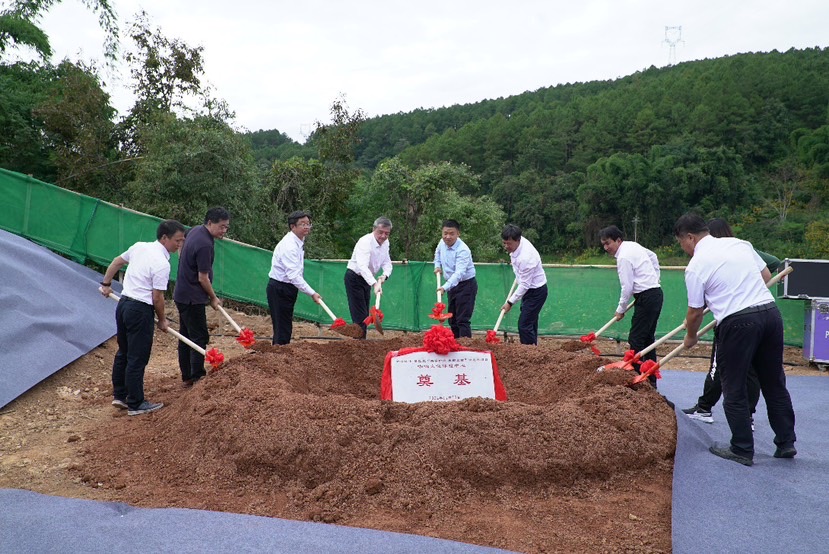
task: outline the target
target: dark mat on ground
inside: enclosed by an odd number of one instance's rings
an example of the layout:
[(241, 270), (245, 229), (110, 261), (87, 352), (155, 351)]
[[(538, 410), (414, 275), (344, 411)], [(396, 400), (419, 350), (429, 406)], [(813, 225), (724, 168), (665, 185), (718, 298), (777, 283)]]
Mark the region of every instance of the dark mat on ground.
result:
[(324, 524), (236, 514), (183, 509), (148, 509), (134, 508), (122, 503), (107, 503), (47, 496), (27, 491), (0, 489), (0, 505), (4, 506), (0, 520), (0, 552), (75, 552), (96, 553), (125, 552), (166, 552), (187, 553), (224, 552), (260, 552), (292, 554), (343, 553), (363, 552), (404, 554), (408, 553), (485, 554), (505, 551), (433, 538)]
[(775, 446), (762, 398), (755, 414), (755, 464), (751, 467), (721, 459), (707, 451), (713, 443), (729, 444), (730, 433), (720, 402), (713, 410), (714, 424), (709, 424), (689, 419), (680, 409), (693, 406), (702, 392), (705, 374), (664, 370), (658, 389), (677, 405), (678, 439), (674, 471), (672, 525), (674, 553), (720, 552), (728, 553), (791, 552), (826, 552), (829, 539), (826, 508), (829, 503), (829, 409), (829, 379), (819, 376), (789, 376), (787, 381), (796, 414), (797, 456), (793, 459), (777, 459), (773, 457)]
[[(5, 231), (0, 231), (0, 340), (0, 409), (4, 406), (46, 378), (115, 335), (115, 302), (103, 297), (97, 289), (102, 276), (93, 270), (64, 258), (32, 242)], [(120, 291), (120, 284), (115, 284), (116, 291)]]

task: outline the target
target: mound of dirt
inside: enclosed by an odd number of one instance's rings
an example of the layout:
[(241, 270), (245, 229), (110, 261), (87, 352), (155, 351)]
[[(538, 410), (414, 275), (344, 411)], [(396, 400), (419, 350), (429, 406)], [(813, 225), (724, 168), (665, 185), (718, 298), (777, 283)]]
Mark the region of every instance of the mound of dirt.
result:
[(166, 387), (164, 410), (132, 419), (121, 412), (84, 435), (82, 462), (73, 468), (82, 481), (110, 491), (118, 499), (138, 506), (198, 508), (323, 522), (419, 534), (526, 552), (668, 552), (671, 548), (671, 480), (676, 436), (675, 413), (647, 383), (630, 387), (631, 373), (594, 371), (604, 362), (586, 350), (569, 352), (552, 343), (533, 348), (515, 344), (488, 345), (483, 339), (461, 339), (463, 346), (494, 352), (510, 401), (471, 399), (458, 402), (407, 404), (379, 401), (380, 379), (386, 352), (422, 344), (422, 334), (385, 340), (298, 342), (280, 348), (261, 342), (189, 389)]

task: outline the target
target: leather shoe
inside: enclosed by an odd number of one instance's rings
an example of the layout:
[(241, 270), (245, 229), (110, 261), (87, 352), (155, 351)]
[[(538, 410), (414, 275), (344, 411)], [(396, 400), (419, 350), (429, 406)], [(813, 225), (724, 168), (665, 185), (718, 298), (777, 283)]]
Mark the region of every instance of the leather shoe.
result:
[(753, 459), (739, 455), (733, 452), (730, 447), (726, 446), (725, 447), (711, 446), (708, 450), (713, 454), (724, 459), (733, 461), (748, 466), (753, 466)]
[(797, 451), (793, 445), (788, 446), (778, 446), (776, 450), (773, 455), (776, 458), (793, 458), (797, 455)]

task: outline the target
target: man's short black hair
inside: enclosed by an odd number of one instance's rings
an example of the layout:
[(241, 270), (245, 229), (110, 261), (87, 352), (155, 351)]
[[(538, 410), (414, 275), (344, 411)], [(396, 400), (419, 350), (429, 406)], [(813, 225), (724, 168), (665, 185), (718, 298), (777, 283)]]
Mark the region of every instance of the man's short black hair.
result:
[(179, 222), (175, 220), (165, 220), (160, 223), (157, 229), (156, 237), (159, 241), (165, 234), (169, 239), (178, 232), (184, 233), (185, 229), (184, 225)]
[(445, 219), (442, 224), (442, 228), (452, 228), (456, 229), (460, 232), (460, 225), (456, 220), (452, 219)]
[(295, 211), (291, 213), (288, 217), (288, 221), (289, 229), (297, 224), (300, 219), (308, 217), (309, 223), (312, 218), (310, 213), (301, 210), (299, 211)]
[(699, 215), (692, 213), (686, 213), (677, 220), (674, 227), (674, 234), (678, 237), (685, 234), (698, 234), (710, 231), (704, 219)]
[(513, 240), (517, 241), (521, 239), (522, 235), (521, 228), (516, 225), (512, 224), (507, 224), (503, 229), (501, 235), (503, 240)]
[(204, 224), (211, 223), (218, 223), (221, 221), (230, 220), (230, 214), (225, 208), (221, 207), (213, 207), (208, 210), (205, 217)]
[(615, 225), (611, 225), (600, 230), (599, 235), (600, 241), (605, 241), (603, 240), (609, 239), (612, 241), (620, 240), (618, 239), (624, 240), (624, 236), (621, 230)]

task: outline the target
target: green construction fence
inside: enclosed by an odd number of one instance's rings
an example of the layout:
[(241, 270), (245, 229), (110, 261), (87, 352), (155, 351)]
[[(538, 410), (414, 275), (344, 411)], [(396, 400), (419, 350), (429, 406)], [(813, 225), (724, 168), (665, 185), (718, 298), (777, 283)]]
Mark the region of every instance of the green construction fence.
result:
[[(0, 228), (24, 237), (81, 263), (92, 261), (104, 267), (136, 241), (155, 241), (155, 231), (160, 219), (42, 182), (25, 175), (0, 169)], [(576, 266), (546, 265), (549, 295), (540, 317), (539, 333), (545, 335), (581, 336), (602, 327), (614, 313), (619, 294), (619, 285), (614, 266)], [(424, 331), (436, 322), (428, 317), (436, 301), (436, 282), (431, 261), (395, 263), (391, 278), (384, 286), (381, 308), (385, 316), (384, 328), (393, 330)], [(214, 269), (214, 288), (221, 297), (267, 307), (265, 289), (271, 262), (271, 251), (226, 239), (217, 242)], [(514, 278), (511, 268), (507, 263), (476, 265), (479, 290), (472, 322), (472, 330), (485, 331), (493, 327)], [(341, 260), (306, 260), (305, 278), (337, 316), (349, 319), (343, 279), (347, 264)], [(683, 323), (687, 305), (682, 268), (663, 268), (662, 278), (665, 300), (657, 331), (659, 337)], [(805, 300), (786, 300), (778, 302), (784, 318), (786, 343), (795, 346), (803, 346)], [(326, 313), (307, 296), (301, 294), (296, 306), (295, 317), (322, 323), (331, 321)], [(626, 317), (604, 333), (604, 337), (624, 340), (628, 335), (630, 317)], [(503, 318), (500, 330), (516, 333), (519, 305)], [(171, 279), (175, 280), (178, 257), (173, 255)]]

